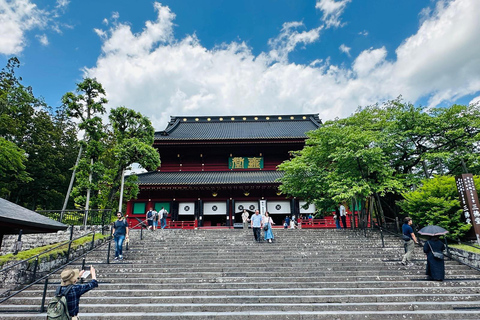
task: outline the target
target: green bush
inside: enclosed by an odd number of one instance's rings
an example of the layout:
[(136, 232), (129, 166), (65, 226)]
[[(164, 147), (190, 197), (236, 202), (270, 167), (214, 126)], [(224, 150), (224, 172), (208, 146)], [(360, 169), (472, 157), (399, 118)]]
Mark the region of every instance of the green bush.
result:
[[(463, 238), (472, 226), (466, 223), (460, 204), (458, 192), (456, 187), (455, 178), (452, 176), (435, 176), (433, 179), (422, 180), (422, 186), (413, 191), (403, 194), (404, 200), (398, 202), (404, 214), (411, 217), (420, 228), (429, 225), (437, 225), (442, 227), (449, 231), (448, 238), (455, 239)], [(480, 186), (480, 176), (475, 176), (474, 179), (477, 190)]]

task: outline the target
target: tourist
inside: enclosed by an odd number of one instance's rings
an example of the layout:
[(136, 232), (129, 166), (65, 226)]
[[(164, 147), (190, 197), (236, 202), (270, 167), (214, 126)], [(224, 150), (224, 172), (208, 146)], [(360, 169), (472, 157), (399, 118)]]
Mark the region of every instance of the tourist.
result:
[(438, 236), (432, 236), (424, 245), (423, 250), (427, 257), (426, 271), (426, 275), (430, 277), (433, 280), (439, 281), (443, 281), (445, 277), (445, 265), (443, 259), (439, 259), (434, 257), (433, 252), (443, 253), (443, 250), (445, 250), (445, 246), (443, 242), (439, 240)]
[(146, 218), (148, 227), (146, 227), (150, 230), (153, 230), (154, 211), (153, 208), (150, 208), (148, 212), (146, 214)]
[(292, 229), (296, 229), (298, 224), (295, 220), (295, 215), (292, 215), (290, 222), (290, 228)]
[(272, 243), (272, 242), (274, 238), (272, 230), (272, 227), (274, 223), (271, 217), (270, 216), (268, 211), (266, 211), (262, 221), (263, 225), (264, 233), (264, 240), (270, 243)]
[(288, 228), (290, 224), (290, 217), (288, 216), (286, 216), (284, 223), (284, 229), (288, 229)]
[(341, 229), (340, 222), (340, 211), (338, 207), (335, 207), (335, 211), (333, 215), (335, 221), (336, 229)]
[(244, 230), (248, 229), (248, 222), (250, 221), (249, 216), (248, 210), (244, 209), (242, 215), (243, 228)]
[(114, 222), (113, 229), (113, 233), (115, 245), (115, 260), (120, 259), (118, 260), (123, 260), (123, 244), (124, 240), (129, 238), (129, 230), (128, 225), (126, 221), (121, 212), (117, 212), (117, 217), (118, 219)]
[(259, 210), (255, 210), (255, 212), (250, 219), (251, 223), (251, 228), (252, 228), (255, 240), (255, 241), (260, 242), (261, 240), (260, 236), (261, 232), (262, 224), (262, 217), (259, 213)]
[(346, 210), (345, 206), (341, 203), (339, 203), (339, 211), (342, 224), (343, 228), (345, 229), (347, 228), (346, 217)]
[(159, 216), (158, 212), (154, 209), (153, 210), (153, 231), (154, 231), (158, 228)]
[(409, 217), (405, 217), (403, 226), (402, 227), (402, 232), (404, 241), (404, 245), (405, 253), (401, 262), (404, 265), (413, 264), (412, 259), (415, 243), (418, 243), (417, 239), (415, 235), (411, 226), (413, 222), (411, 218)]
[(163, 206), (159, 212), (159, 217), (160, 221), (161, 229), (164, 229), (166, 226), (167, 225), (166, 220), (168, 213), (168, 212)]
[(57, 295), (65, 294), (65, 297), (67, 302), (68, 312), (72, 320), (78, 320), (79, 306), (80, 297), (85, 293), (96, 287), (98, 287), (98, 283), (96, 279), (96, 271), (92, 265), (90, 268), (90, 272), (92, 280), (88, 283), (84, 284), (77, 284), (77, 282), (82, 275), (85, 271), (84, 270), (80, 271), (78, 269), (74, 269), (68, 268), (63, 270), (60, 275), (61, 279), (61, 286), (57, 290)]

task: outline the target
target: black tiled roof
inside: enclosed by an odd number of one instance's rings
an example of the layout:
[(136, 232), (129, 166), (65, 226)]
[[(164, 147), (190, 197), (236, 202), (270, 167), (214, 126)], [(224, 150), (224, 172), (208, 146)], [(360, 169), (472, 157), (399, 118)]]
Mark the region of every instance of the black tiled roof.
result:
[(155, 141), (170, 140), (227, 140), (250, 139), (279, 139), (306, 138), (305, 132), (317, 129), (322, 124), (317, 114), (311, 114), (307, 115), (244, 116), (206, 117), (172, 117), (170, 122), (165, 130), (155, 133)]
[(182, 185), (216, 185), (239, 184), (276, 184), (275, 180), (283, 176), (283, 172), (277, 171), (221, 171), (217, 172), (151, 172), (138, 174), (138, 185), (153, 185), (160, 186), (173, 185), (177, 186)]
[(56, 221), (30, 210), (13, 203), (2, 198), (0, 198), (0, 232), (4, 234), (17, 234), (21, 228), (24, 233), (35, 233), (54, 232), (67, 229), (69, 227), (62, 223)]

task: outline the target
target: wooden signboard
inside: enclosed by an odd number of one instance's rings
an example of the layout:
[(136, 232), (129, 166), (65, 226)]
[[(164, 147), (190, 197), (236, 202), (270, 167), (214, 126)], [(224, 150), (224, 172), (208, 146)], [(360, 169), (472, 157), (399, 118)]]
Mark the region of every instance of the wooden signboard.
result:
[(457, 187), (459, 194), (460, 202), (466, 222), (472, 225), (477, 239), (478, 244), (480, 244), (480, 203), (479, 203), (477, 191), (474, 184), (473, 175), (471, 174), (463, 174), (455, 177)]

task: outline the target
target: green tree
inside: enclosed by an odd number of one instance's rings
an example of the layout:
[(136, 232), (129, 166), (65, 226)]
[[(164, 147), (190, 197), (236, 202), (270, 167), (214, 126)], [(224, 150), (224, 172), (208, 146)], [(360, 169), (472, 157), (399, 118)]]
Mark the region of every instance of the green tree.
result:
[(82, 82), (77, 84), (76, 93), (68, 92), (62, 97), (62, 101), (65, 107), (69, 116), (78, 119), (78, 126), (80, 130), (84, 130), (84, 139), (81, 143), (84, 150), (84, 155), (81, 159), (77, 167), (78, 172), (76, 176), (77, 182), (72, 192), (77, 205), (85, 207), (86, 209), (99, 207), (98, 201), (99, 183), (105, 172), (105, 168), (102, 162), (98, 161), (105, 150), (105, 130), (101, 117), (105, 112), (104, 104), (108, 102), (105, 97), (106, 93), (101, 84), (96, 81), (96, 79), (86, 78)]
[(358, 199), (363, 201), (372, 196), (382, 205), (378, 207), (380, 212), (384, 209), (396, 216), (399, 210), (395, 202), (401, 199), (404, 192), (416, 186), (423, 179), (439, 173), (446, 174), (455, 174), (467, 166), (471, 171), (478, 168), (480, 129), (479, 122), (480, 114), (478, 106), (457, 106), (429, 110), (406, 103), (399, 98), (380, 106), (376, 105), (358, 109), (351, 117), (326, 122), (321, 128), (309, 133), (304, 149), (294, 154), (294, 158), (281, 164), (278, 168), (285, 172), (282, 182), (281, 190), (287, 195), (301, 197), (323, 208), (339, 200)]
[[(121, 107), (111, 110), (109, 117), (112, 130), (109, 135), (110, 139), (110, 149), (105, 153), (104, 160), (111, 162), (108, 172), (102, 181), (108, 182), (104, 185), (109, 189), (101, 193), (108, 196), (104, 200), (104, 205), (112, 207), (119, 202), (119, 192), (121, 184), (122, 174), (128, 167), (134, 163), (138, 163), (144, 168), (150, 170), (154, 170), (160, 166), (160, 161), (159, 154), (156, 149), (152, 147), (154, 140), (154, 129), (149, 119), (141, 114), (125, 107)], [(139, 191), (138, 186), (136, 183), (137, 177), (132, 175), (125, 180), (125, 194), (123, 198), (125, 202), (132, 198), (136, 197)]]
[(9, 200), (30, 208), (55, 209), (59, 208), (67, 190), (69, 171), (74, 163), (73, 149), (76, 148), (76, 127), (69, 119), (64, 116), (64, 111), (61, 107), (54, 112), (42, 100), (35, 97), (30, 87), (23, 86), (20, 79), (16, 77), (15, 70), (20, 64), (17, 58), (11, 58), (6, 67), (0, 74), (0, 137), (15, 144), (18, 148), (22, 149), (26, 159), (24, 163), (26, 172), (31, 179), (18, 180), (8, 186), (8, 192)]
[(19, 182), (22, 183), (27, 183), (32, 180), (27, 173), (25, 164), (27, 160), (25, 153), (25, 151), (17, 147), (17, 145), (0, 137), (0, 150), (3, 150), (0, 154), (0, 197), (5, 198), (9, 198), (11, 190), (16, 188)]
[[(431, 179), (426, 179), (422, 181), (422, 185), (414, 191), (403, 193), (405, 199), (399, 202), (399, 204), (405, 213), (414, 219), (415, 223), (421, 227), (429, 225), (437, 225), (442, 227), (449, 231), (448, 237), (454, 239), (462, 238), (470, 230), (471, 226), (464, 221), (462, 208), (461, 208), (454, 176), (436, 176)], [(476, 189), (480, 188), (480, 176), (475, 176), (474, 178)]]

